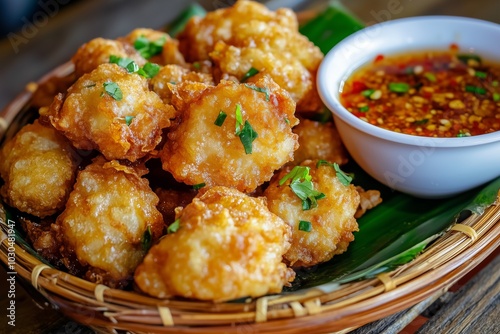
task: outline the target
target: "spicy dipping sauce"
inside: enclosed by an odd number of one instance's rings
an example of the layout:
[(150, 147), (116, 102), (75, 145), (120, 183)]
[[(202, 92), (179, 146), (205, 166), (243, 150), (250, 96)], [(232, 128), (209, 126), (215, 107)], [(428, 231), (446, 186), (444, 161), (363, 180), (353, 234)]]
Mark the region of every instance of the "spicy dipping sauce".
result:
[(486, 63), (477, 55), (460, 53), (456, 45), (452, 45), (448, 51), (431, 51), (391, 56), (379, 55), (369, 64), (359, 70), (345, 83), (341, 97), (341, 103), (354, 115), (367, 122), (392, 131), (413, 135), (433, 137), (458, 137), (479, 135), (500, 130), (500, 66)]

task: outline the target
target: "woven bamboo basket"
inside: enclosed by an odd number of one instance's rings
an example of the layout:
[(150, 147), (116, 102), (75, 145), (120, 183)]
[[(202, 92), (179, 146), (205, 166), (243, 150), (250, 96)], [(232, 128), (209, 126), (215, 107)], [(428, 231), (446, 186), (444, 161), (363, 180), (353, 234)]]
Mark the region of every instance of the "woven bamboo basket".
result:
[[(99, 332), (116, 332), (122, 330), (132, 333), (242, 333), (250, 332), (269, 333), (299, 333), (306, 329), (310, 333), (339, 331), (346, 332), (412, 306), (441, 290), (446, 290), (500, 246), (500, 205), (493, 204), (482, 214), (474, 214), (452, 226), (415, 259), (393, 271), (380, 274), (375, 278), (333, 286), (328, 284), (285, 294), (268, 296), (243, 302), (216, 303), (178, 299), (159, 300), (136, 292), (113, 289), (87, 281), (51, 267), (42, 262), (21, 244), (14, 244), (17, 277), (30, 284), (55, 307), (65, 315)], [(9, 124), (14, 124), (19, 121), (17, 117), (30, 101), (32, 84), (2, 112), (0, 125), (5, 133)], [(0, 260), (8, 265), (9, 237), (6, 224), (0, 224)], [(41, 80), (46, 80), (53, 75), (63, 76), (72, 72), (72, 64), (65, 64)], [(5, 210), (1, 210), (0, 217), (5, 223)]]

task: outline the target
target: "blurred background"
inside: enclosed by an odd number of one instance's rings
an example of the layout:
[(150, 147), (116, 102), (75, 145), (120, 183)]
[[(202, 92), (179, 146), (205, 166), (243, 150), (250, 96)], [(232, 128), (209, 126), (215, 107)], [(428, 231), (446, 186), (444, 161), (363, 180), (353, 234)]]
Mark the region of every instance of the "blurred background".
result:
[[(136, 27), (161, 28), (171, 21), (192, 2), (197, 2), (207, 10), (212, 10), (233, 4), (236, 0), (87, 0), (0, 0), (0, 110), (4, 108), (8, 102), (21, 92), (29, 81), (35, 81), (50, 70), (67, 61), (80, 45), (89, 40), (96, 37), (115, 38), (126, 34)], [(496, 0), (345, 0), (341, 2), (364, 22), (370, 24), (398, 18), (419, 15), (458, 15), (478, 18), (500, 23), (500, 1)], [(327, 0), (259, 0), (270, 8), (289, 7), (301, 12), (306, 8), (313, 8), (328, 4)]]

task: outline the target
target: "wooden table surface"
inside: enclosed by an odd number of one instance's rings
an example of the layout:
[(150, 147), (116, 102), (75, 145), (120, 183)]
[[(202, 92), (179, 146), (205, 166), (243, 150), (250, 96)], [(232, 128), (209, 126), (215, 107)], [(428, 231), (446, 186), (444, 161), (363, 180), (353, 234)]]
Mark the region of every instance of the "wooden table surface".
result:
[[(72, 54), (82, 43), (98, 36), (112, 38), (126, 34), (135, 27), (160, 27), (174, 18), (193, 0), (146, 0), (142, 1), (124, 0), (87, 0), (64, 6), (60, 4), (47, 21), (36, 27), (21, 43), (6, 38), (0, 41), (0, 109), (22, 91), (27, 82), (35, 80), (58, 65), (68, 60)], [(434, 296), (410, 309), (352, 331), (356, 334), (403, 333), (472, 333), (491, 334), (500, 333), (500, 310), (499, 306), (500, 284), (500, 258), (498, 249), (475, 270), (449, 289)], [(403, 17), (422, 15), (455, 15), (473, 17), (500, 23), (500, 1), (496, 0), (419, 0), (349, 0), (342, 3), (366, 23), (373, 23)], [(54, 310), (29, 287), (23, 288), (18, 281), (16, 290), (17, 320), (15, 328), (9, 327), (3, 314), (0, 327), (0, 333), (41, 333), (45, 334), (66, 333), (93, 333), (90, 329), (75, 323)], [(286, 6), (298, 10), (323, 4), (324, 0), (311, 1), (295, 0), (271, 0), (266, 2), (271, 9)], [(5, 310), (7, 306), (6, 272), (2, 266), (0, 270), (0, 309)], [(204, 0), (198, 2), (209, 11), (235, 2), (231, 0)]]

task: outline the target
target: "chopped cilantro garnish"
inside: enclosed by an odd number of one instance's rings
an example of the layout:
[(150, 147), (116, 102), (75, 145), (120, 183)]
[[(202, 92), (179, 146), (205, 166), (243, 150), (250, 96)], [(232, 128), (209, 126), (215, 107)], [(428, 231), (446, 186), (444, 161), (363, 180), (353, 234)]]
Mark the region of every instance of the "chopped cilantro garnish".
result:
[(206, 186), (206, 183), (201, 183), (193, 185), (193, 189), (196, 190), (198, 190)]
[(493, 101), (497, 102), (500, 101), (500, 93), (493, 93)]
[(416, 125), (423, 125), (429, 122), (429, 119), (425, 118), (412, 122)]
[(127, 126), (131, 126), (130, 125), (132, 121), (135, 117), (136, 116), (125, 116), (125, 122)]
[(287, 180), (291, 179), (291, 183), (292, 182), (300, 181), (302, 179), (310, 181), (312, 178), (309, 174), (310, 167), (299, 166), (295, 166), (290, 172), (281, 179), (280, 178), (279, 184), (280, 186), (284, 184)]
[(160, 66), (156, 64), (148, 62), (141, 68), (131, 59), (127, 58), (122, 58), (112, 55), (111, 55), (109, 59), (110, 63), (114, 63), (126, 69), (130, 73), (137, 73), (142, 76), (148, 78), (152, 78), (160, 71)]
[(104, 91), (114, 99), (118, 101), (119, 101), (123, 98), (123, 94), (119, 86), (114, 82), (105, 82), (104, 84), (103, 82)]
[(151, 41), (144, 36), (141, 36), (136, 39), (134, 43), (134, 47), (140, 54), (144, 58), (148, 59), (156, 55), (161, 53), (163, 49), (163, 45), (164, 45), (166, 41), (166, 37), (163, 37), (155, 41)]
[(235, 130), (235, 134), (238, 135), (240, 134), (241, 130), (241, 126), (243, 125), (243, 121), (241, 109), (241, 105), (240, 104), (236, 104), (235, 117), (236, 121)]
[(464, 130), (459, 130), (458, 135), (457, 133), (457, 137), (469, 137), (471, 136), (470, 133), (463, 131)]
[(160, 69), (160, 67), (158, 64), (147, 62), (143, 67), (138, 70), (138, 74), (142, 75), (144, 77), (148, 78), (152, 78), (157, 75)]
[(257, 133), (251, 126), (247, 119), (244, 124), (243, 128), (239, 134), (238, 135), (244, 147), (246, 155), (247, 154), (251, 154), (252, 152), (252, 145), (253, 141), (258, 137)]
[(361, 112), (368, 112), (369, 110), (369, 106), (367, 105), (360, 107), (357, 109)]
[(317, 191), (314, 188), (311, 175), (309, 174), (310, 168), (303, 166), (295, 166), (292, 170), (279, 181), (280, 186), (284, 184), (287, 180), (291, 180), (289, 185), (292, 190), (302, 201), (302, 210), (308, 210), (317, 207), (317, 200), (325, 198), (325, 194)]
[(479, 71), (475, 71), (475, 73), (474, 73), (476, 77), (483, 79), (486, 79), (487, 77), (487, 73), (485, 72)]
[(431, 72), (426, 72), (425, 74), (424, 72), (424, 77), (430, 81), (432, 82), (436, 82), (437, 79), (436, 78), (435, 74)]
[[(244, 147), (246, 154), (252, 154), (252, 143), (258, 136), (257, 132), (252, 128), (248, 120), (243, 123), (242, 110), (240, 104), (236, 104), (235, 119), (236, 119), (235, 130), (235, 135), (239, 137)], [(218, 117), (220, 117), (220, 112)]]
[(290, 120), (287, 118), (285, 118), (285, 122), (289, 125), (290, 125)]
[(389, 83), (388, 87), (390, 91), (398, 93), (404, 93), (408, 92), (410, 88), (409, 84), (402, 82), (391, 82), (393, 83)]
[(268, 89), (264, 87), (258, 87), (253, 85), (247, 84), (243, 84), (248, 88), (258, 92), (266, 94), (265, 95), (265, 99), (266, 101), (270, 101), (270, 97)]
[(134, 73), (138, 71), (139, 70), (139, 66), (131, 59), (118, 57), (114, 55), (111, 55), (108, 62), (113, 63), (119, 65), (119, 66), (124, 68), (130, 73)]
[(144, 232), (142, 240), (141, 239), (142, 248), (144, 251), (148, 251), (150, 248), (153, 240), (152, 239), (152, 233), (151, 228), (148, 224), (148, 226), (145, 232)]
[(339, 165), (336, 163), (331, 163), (325, 160), (319, 160), (316, 165), (317, 169), (320, 166), (325, 165), (329, 166), (335, 169), (336, 175), (339, 180), (344, 186), (348, 186), (351, 182), (353, 178), (353, 174), (347, 174), (341, 170)]
[(216, 125), (220, 127), (224, 122), (227, 116), (227, 114), (223, 111), (221, 110), (218, 115), (214, 123)]
[(169, 225), (167, 229), (167, 233), (174, 233), (178, 231), (180, 227), (180, 219), (178, 219), (173, 222), (173, 223)]
[(298, 228), (300, 231), (309, 232), (312, 230), (312, 223), (308, 221), (306, 221), (300, 220), (299, 223)]
[(361, 92), (362, 97), (363, 96), (366, 97), (370, 97), (372, 93), (373, 94), (375, 91), (375, 89), (367, 89)]
[(351, 182), (353, 178), (351, 177), (353, 176), (348, 175), (342, 171), (337, 163), (334, 163), (333, 166), (336, 172), (336, 175), (339, 180), (344, 186), (348, 186)]
[(485, 89), (481, 87), (470, 85), (466, 85), (465, 87), (465, 91), (467, 92), (471, 92), (471, 93), (483, 95), (486, 94), (486, 89)]
[(201, 64), (199, 62), (195, 62), (192, 64), (193, 66), (196, 70), (200, 70), (201, 68)]
[(244, 83), (245, 82), (250, 78), (254, 76), (260, 72), (256, 69), (257, 68), (251, 67), (245, 74), (240, 81), (240, 82)]

